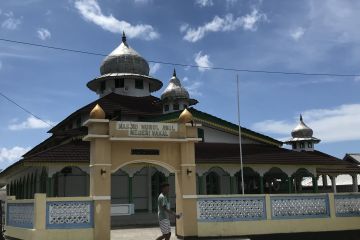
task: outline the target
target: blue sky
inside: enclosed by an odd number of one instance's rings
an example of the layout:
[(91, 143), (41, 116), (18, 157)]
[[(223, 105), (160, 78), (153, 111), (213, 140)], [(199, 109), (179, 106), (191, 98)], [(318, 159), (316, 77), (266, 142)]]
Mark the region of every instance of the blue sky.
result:
[[(177, 1), (173, 0), (77, 0), (56, 1), (35, 0), (1, 0), (0, 5), (0, 37), (108, 54), (120, 43), (122, 30), (126, 31), (129, 44), (149, 60), (232, 68), (300, 72), (324, 72), (358, 74), (360, 65), (360, 2), (347, 0), (260, 1), (212, 0)], [(341, 158), (347, 152), (360, 152), (360, 138), (360, 78), (349, 77), (345, 78), (287, 75), (239, 73), (241, 84), (241, 117), (242, 125), (279, 139), (286, 139), (297, 122), (299, 114), (303, 113), (305, 122), (314, 129), (315, 136), (324, 140), (316, 148)], [(96, 95), (86, 88), (86, 83), (98, 75), (102, 57), (78, 54), (0, 42), (0, 90), (25, 107), (53, 124), (57, 123), (78, 108), (96, 99)], [(196, 108), (233, 122), (237, 122), (236, 107), (236, 72), (177, 67), (178, 75), (193, 97), (200, 101)], [(7, 166), (19, 158), (22, 153), (48, 137), (46, 124), (38, 121), (4, 99), (0, 97), (0, 168)], [(152, 75), (162, 80), (166, 87), (174, 66), (151, 64)], [(162, 94), (162, 89), (154, 95)]]

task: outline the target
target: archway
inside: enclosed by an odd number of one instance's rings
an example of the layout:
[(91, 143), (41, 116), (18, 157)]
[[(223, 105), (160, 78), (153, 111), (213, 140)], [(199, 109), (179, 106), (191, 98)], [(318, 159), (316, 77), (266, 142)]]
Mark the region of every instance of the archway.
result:
[[(249, 167), (245, 167), (243, 168), (244, 174), (243, 173), (244, 179), (244, 190), (245, 194), (258, 194), (262, 193), (263, 189), (263, 184), (261, 181), (260, 174), (253, 170), (253, 169)], [(241, 175), (241, 171), (240, 171), (235, 174), (235, 175), (237, 182), (237, 187), (236, 189), (238, 194), (242, 193), (242, 185), (241, 181), (242, 181)]]
[(66, 166), (52, 176), (51, 185), (47, 181), (48, 175), (47, 177), (47, 172), (42, 173), (40, 177), (41, 180), (40, 187), (41, 192), (48, 193), (48, 195), (58, 197), (70, 197), (89, 196), (89, 175), (84, 171), (78, 167), (74, 166)]
[(300, 193), (318, 192), (317, 178), (311, 172), (304, 168), (301, 168), (291, 175), (290, 184), (289, 188), (291, 192)]
[[(94, 118), (89, 119), (85, 124), (88, 128), (88, 134), (83, 139), (90, 142), (90, 194), (94, 200), (94, 239), (110, 240), (111, 218), (111, 174), (128, 165), (139, 163), (160, 166), (175, 174), (176, 202), (176, 211), (183, 214), (182, 218), (176, 220), (176, 229), (177, 233), (180, 237), (193, 236), (197, 236), (197, 206), (196, 199), (190, 197), (196, 194), (195, 142), (199, 141), (197, 134), (197, 126), (192, 124), (178, 123), (136, 122), (109, 121), (101, 114), (100, 120), (94, 112)], [(102, 111), (99, 108), (94, 110)]]
[(264, 174), (264, 192), (269, 194), (274, 193), (288, 193), (289, 191), (289, 182), (288, 175), (279, 168), (278, 167), (274, 167)]

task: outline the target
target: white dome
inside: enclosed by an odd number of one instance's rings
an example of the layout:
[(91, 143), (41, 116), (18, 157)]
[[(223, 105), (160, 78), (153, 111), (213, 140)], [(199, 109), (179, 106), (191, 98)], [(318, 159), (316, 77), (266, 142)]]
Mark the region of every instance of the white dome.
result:
[(130, 47), (127, 43), (125, 34), (123, 34), (122, 43), (105, 58), (100, 68), (101, 75), (112, 73), (130, 73), (144, 75), (148, 76), (150, 68), (148, 63), (140, 54)]

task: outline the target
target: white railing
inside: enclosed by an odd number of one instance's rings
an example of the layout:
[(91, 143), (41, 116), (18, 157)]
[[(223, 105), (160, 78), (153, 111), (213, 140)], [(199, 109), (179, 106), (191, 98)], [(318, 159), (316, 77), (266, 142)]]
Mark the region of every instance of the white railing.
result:
[(266, 218), (266, 210), (265, 197), (247, 197), (225, 198), (198, 198), (197, 203), (197, 213), (199, 221), (230, 221), (253, 220), (260, 220)]

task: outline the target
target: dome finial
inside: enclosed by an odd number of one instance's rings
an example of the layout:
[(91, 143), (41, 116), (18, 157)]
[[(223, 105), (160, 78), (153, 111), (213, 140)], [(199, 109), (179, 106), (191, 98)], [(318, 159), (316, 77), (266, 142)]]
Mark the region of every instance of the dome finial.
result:
[(300, 121), (303, 122), (303, 118), (301, 113), (300, 116)]
[(176, 69), (174, 67), (173, 73), (173, 77), (176, 77)]
[(106, 114), (105, 113), (104, 111), (99, 104), (96, 104), (94, 108), (91, 111), (89, 115), (89, 118), (92, 119), (105, 119)]
[(126, 36), (124, 31), (123, 30), (122, 38), (122, 42), (125, 43), (126, 43)]

